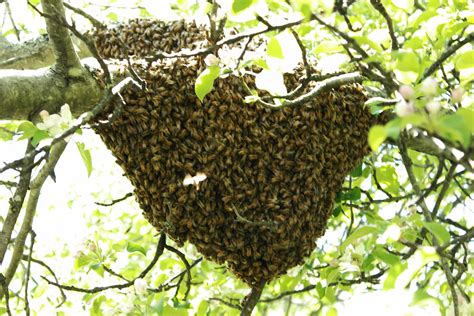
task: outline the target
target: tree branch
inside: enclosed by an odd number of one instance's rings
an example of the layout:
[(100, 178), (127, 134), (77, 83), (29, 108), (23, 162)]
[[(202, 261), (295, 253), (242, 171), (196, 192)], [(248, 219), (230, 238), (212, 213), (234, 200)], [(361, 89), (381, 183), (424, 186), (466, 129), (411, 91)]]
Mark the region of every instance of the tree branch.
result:
[(261, 281), (253, 286), (250, 293), (248, 295), (244, 300), (242, 304), (242, 310), (240, 315), (243, 316), (251, 316), (253, 310), (255, 306), (258, 302), (259, 300), (266, 283), (266, 281), (262, 279)]
[(468, 35), (462, 40), (453, 45), (446, 48), (446, 49), (434, 63), (425, 70), (422, 76), (419, 80), (418, 82), (420, 82), (427, 78), (435, 72), (442, 64), (447, 59), (463, 46), (468, 43), (474, 41), (474, 33), (471, 33)]
[[(17, 187), (10, 201), (9, 205), (9, 209), (4, 221), (0, 235), (0, 264), (2, 264), (9, 244), (11, 240), (12, 233), (13, 231), (25, 199), (27, 191), (28, 191), (31, 178), (32, 169), (29, 167), (35, 158), (32, 156), (28, 158), (25, 158), (22, 164), (20, 175), (20, 179)], [(25, 155), (34, 148), (28, 143)]]
[[(35, 179), (30, 184), (30, 192), (28, 201), (26, 205), (25, 215), (19, 232), (16, 238), (13, 252), (11, 260), (5, 274), (5, 284), (8, 286), (22, 258), (25, 243), (27, 235), (30, 233), (42, 187), (46, 179), (53, 171), (67, 144), (65, 141), (61, 141), (52, 147), (48, 160), (39, 172)], [(0, 292), (0, 297), (3, 297), (4, 291)]]
[[(68, 29), (59, 21), (65, 20), (65, 11), (63, 5), (62, 0), (41, 0), (41, 4), (46, 17), (45, 17), (47, 32), (52, 43), (54, 52), (56, 59), (56, 66), (57, 70), (66, 75), (70, 68), (83, 68), (75, 51)], [(56, 19), (50, 18), (54, 16)]]

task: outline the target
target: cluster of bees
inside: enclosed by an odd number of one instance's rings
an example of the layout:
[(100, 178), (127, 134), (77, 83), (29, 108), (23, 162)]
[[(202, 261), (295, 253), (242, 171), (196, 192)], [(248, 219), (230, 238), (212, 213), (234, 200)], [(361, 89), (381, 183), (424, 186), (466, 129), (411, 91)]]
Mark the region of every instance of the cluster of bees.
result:
[[(302, 262), (315, 249), (315, 240), (324, 233), (327, 221), (332, 212), (335, 195), (340, 189), (345, 177), (368, 152), (367, 133), (375, 118), (363, 107), (366, 97), (360, 85), (343, 86), (319, 96), (302, 106), (271, 109), (258, 103), (249, 104), (242, 102), (247, 93), (242, 84), (242, 79), (251, 87), (255, 87), (254, 78), (250, 75), (239, 78), (232, 75), (216, 80), (213, 91), (201, 102), (195, 95), (194, 84), (199, 73), (205, 69), (202, 56), (183, 59), (166, 59), (151, 63), (133, 61), (134, 69), (148, 85), (146, 91), (130, 86), (122, 93), (126, 103), (120, 116), (110, 124), (97, 125), (96, 129), (135, 188), (135, 195), (148, 221), (159, 230), (163, 229), (178, 243), (191, 242), (206, 257), (219, 263), (225, 263), (234, 274), (251, 286), (262, 279), (270, 280)], [(121, 58), (121, 46), (124, 41), (135, 58), (144, 57), (156, 48), (177, 51), (184, 47), (205, 45), (206, 32), (201, 28), (180, 21), (166, 24), (154, 21), (134, 21), (114, 29), (97, 31), (97, 44), (101, 53), (108, 58)], [(204, 180), (193, 185), (183, 185), (183, 180), (197, 174), (205, 175)], [(286, 76), (286, 83), (289, 90), (297, 86), (299, 78), (296, 74)], [(122, 70), (126, 76), (126, 63), (118, 62)]]

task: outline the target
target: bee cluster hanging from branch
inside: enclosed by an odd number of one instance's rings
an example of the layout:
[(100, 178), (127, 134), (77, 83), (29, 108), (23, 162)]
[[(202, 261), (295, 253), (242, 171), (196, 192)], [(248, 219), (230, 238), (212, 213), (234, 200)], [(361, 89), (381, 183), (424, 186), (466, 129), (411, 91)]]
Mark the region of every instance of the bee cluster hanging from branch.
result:
[[(241, 78), (231, 75), (216, 80), (213, 89), (202, 102), (195, 95), (194, 82), (205, 66), (202, 57), (162, 59), (152, 63), (132, 62), (134, 69), (147, 84), (147, 90), (129, 87), (122, 93), (126, 104), (118, 118), (109, 124), (98, 124), (95, 129), (116, 158), (135, 188), (135, 195), (148, 221), (159, 230), (163, 230), (178, 243), (190, 242), (206, 257), (219, 263), (225, 263), (235, 275), (252, 286), (263, 279), (268, 281), (302, 262), (314, 249), (316, 239), (323, 234), (329, 217), (332, 212), (334, 199), (346, 176), (368, 152), (367, 135), (370, 127), (377, 120), (363, 107), (366, 97), (360, 85), (346, 85), (322, 94), (302, 106), (271, 109), (258, 103), (248, 104), (243, 102), (247, 93), (242, 84), (242, 79), (250, 87), (255, 88), (254, 78), (248, 75)], [(148, 55), (154, 50), (178, 51), (183, 48), (205, 47), (206, 29), (181, 21), (168, 23), (136, 20), (112, 29), (101, 29), (96, 32), (97, 46), (105, 58), (124, 58), (121, 45), (127, 44), (128, 53), (138, 58)], [(300, 78), (298, 73), (285, 76), (287, 88), (296, 88)], [(127, 63), (117, 62), (125, 76)]]

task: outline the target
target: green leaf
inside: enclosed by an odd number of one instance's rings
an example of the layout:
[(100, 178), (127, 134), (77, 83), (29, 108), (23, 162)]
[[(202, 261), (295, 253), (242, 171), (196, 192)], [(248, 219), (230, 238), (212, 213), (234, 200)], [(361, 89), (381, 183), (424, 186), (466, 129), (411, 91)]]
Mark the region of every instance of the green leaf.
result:
[(470, 50), (465, 52), (461, 53), (455, 58), (455, 63), (454, 61), (455, 67), (459, 70), (469, 68), (473, 68), (474, 66), (474, 50)]
[(400, 51), (394, 53), (394, 56), (396, 60), (396, 68), (401, 71), (408, 71), (418, 73), (420, 70), (420, 62), (417, 54), (411, 51)]
[(332, 217), (338, 217), (343, 210), (341, 206), (339, 204), (333, 211), (332, 215), (334, 216)]
[(76, 142), (77, 147), (81, 156), (87, 171), (88, 176), (90, 176), (92, 169), (92, 161), (91, 154), (89, 150), (85, 148), (85, 144), (84, 143)]
[(91, 265), (91, 269), (96, 272), (96, 273), (102, 277), (104, 276), (104, 269), (102, 263), (99, 263)]
[(374, 250), (372, 253), (376, 258), (385, 263), (388, 265), (392, 266), (396, 264), (400, 263), (400, 261), (399, 257), (386, 251), (386, 250), (380, 247), (379, 247), (375, 249)]
[(188, 316), (188, 312), (186, 309), (180, 308), (176, 308), (169, 306), (165, 306), (163, 309), (163, 315), (183, 316)]
[(118, 15), (116, 13), (112, 12), (110, 12), (107, 16), (107, 18), (114, 22), (117, 22), (118, 20)]
[(362, 164), (360, 164), (352, 170), (351, 175), (353, 177), (360, 177), (362, 174)]
[(387, 133), (385, 128), (381, 125), (374, 125), (370, 130), (368, 135), (368, 139), (369, 145), (373, 151), (377, 151), (380, 145), (384, 142), (387, 137)]
[(9, 128), (9, 126), (5, 124), (1, 124), (3, 125), (0, 125), (0, 141), (8, 141), (12, 139), (15, 133), (14, 130), (16, 129), (14, 129)]
[(40, 141), (51, 137), (47, 132), (42, 130), (38, 130), (33, 136), (31, 141), (32, 145), (36, 147), (39, 143)]
[(207, 311), (208, 311), (209, 305), (208, 301), (204, 300), (202, 300), (198, 307), (197, 311), (197, 315), (206, 315)]
[(280, 44), (278, 40), (274, 37), (272, 37), (268, 43), (267, 46), (267, 54), (268, 56), (277, 58), (282, 59), (284, 58), (283, 52)]
[(80, 254), (75, 260), (74, 265), (75, 269), (78, 269), (85, 266), (91, 264), (89, 263), (95, 262), (95, 259), (92, 258), (83, 254)]
[(143, 253), (141, 254), (146, 255), (146, 250), (144, 247), (137, 243), (129, 241), (127, 245), (127, 250), (129, 253), (138, 252)]
[(253, 1), (254, 0), (234, 0), (232, 6), (232, 10), (234, 13), (238, 13), (246, 9), (252, 5)]
[(215, 79), (219, 77), (220, 71), (220, 67), (216, 65), (212, 66), (210, 66), (200, 74), (196, 80), (195, 87), (195, 92), (200, 101), (202, 102), (204, 98), (208, 93), (212, 91), (213, 86)]
[(18, 132), (22, 132), (22, 136), (19, 139), (19, 140), (28, 139), (34, 136), (35, 133), (39, 131), (39, 130), (33, 123), (29, 121), (25, 121), (18, 126), (17, 131)]
[(347, 192), (346, 191), (342, 197), (342, 200), (356, 201), (360, 199), (361, 197), (361, 191), (359, 187), (355, 187)]
[(425, 222), (424, 225), (439, 241), (442, 244), (448, 243), (450, 240), (450, 235), (448, 231), (442, 224), (435, 222)]
[(472, 123), (473, 117), (469, 117), (472, 112), (463, 111), (454, 114), (441, 116), (435, 122), (435, 129), (438, 134), (443, 137), (451, 141), (455, 142), (459, 142), (465, 149), (469, 148), (471, 142), (472, 128), (473, 130)]
[(322, 285), (319, 281), (316, 285), (316, 290), (320, 299), (321, 299), (325, 296), (326, 288), (322, 286)]
[(347, 247), (348, 246), (358, 239), (371, 234), (379, 230), (375, 227), (371, 226), (363, 226), (353, 232), (339, 247), (340, 253), (343, 253)]
[(377, 52), (382, 52), (382, 49), (379, 44), (378, 44), (371, 40), (367, 37), (363, 36), (353, 36), (354, 39), (361, 45), (367, 45), (371, 48), (375, 50)]
[(338, 314), (337, 309), (334, 307), (332, 307), (327, 311), (326, 316), (337, 316)]

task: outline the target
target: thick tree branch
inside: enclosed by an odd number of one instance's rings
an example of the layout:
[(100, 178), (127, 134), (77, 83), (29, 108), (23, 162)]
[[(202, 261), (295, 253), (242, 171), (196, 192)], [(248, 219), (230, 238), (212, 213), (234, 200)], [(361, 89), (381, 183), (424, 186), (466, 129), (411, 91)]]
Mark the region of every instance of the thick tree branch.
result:
[[(65, 11), (63, 5), (62, 0), (41, 0), (41, 4), (44, 12), (47, 17), (45, 17), (46, 25), (48, 34), (53, 46), (54, 53), (56, 58), (56, 68), (65, 75), (70, 68), (82, 68), (78, 57), (76, 53), (68, 30), (60, 21), (65, 20)], [(56, 19), (51, 18), (56, 16)]]
[(243, 316), (249, 316), (251, 315), (254, 308), (258, 302), (265, 286), (266, 282), (266, 281), (262, 279), (261, 281), (253, 286), (250, 293), (249, 293), (247, 297), (245, 297), (244, 301), (242, 304), (242, 310), (240, 315)]
[(101, 96), (101, 90), (94, 79), (89, 74), (73, 80), (68, 80), (47, 68), (36, 70), (0, 70), (0, 98), (2, 101), (0, 104), (0, 119), (14, 119), (18, 120), (27, 119), (43, 110), (53, 113), (57, 112), (61, 106), (67, 103), (69, 104), (73, 115), (77, 116), (91, 109)]
[[(51, 66), (55, 61), (52, 45), (47, 36), (42, 36), (33, 40), (18, 44), (0, 43), (0, 69), (38, 69)], [(80, 58), (84, 58), (91, 57), (91, 54), (83, 42), (77, 39), (77, 37), (73, 37), (74, 46), (78, 48), (77, 52)]]

